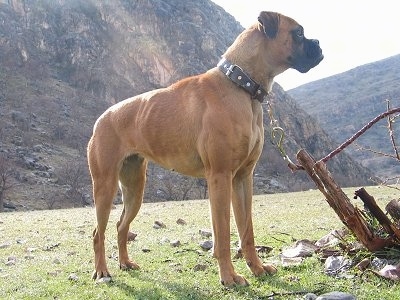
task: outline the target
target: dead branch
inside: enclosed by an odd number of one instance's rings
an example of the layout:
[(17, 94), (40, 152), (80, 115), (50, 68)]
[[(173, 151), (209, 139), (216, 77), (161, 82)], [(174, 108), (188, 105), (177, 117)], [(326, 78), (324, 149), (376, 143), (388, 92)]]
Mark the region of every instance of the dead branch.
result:
[[(392, 124), (394, 123), (394, 119), (389, 115), (387, 119), (388, 123), (388, 127), (390, 139), (393, 147), (393, 149), (396, 155), (397, 160), (400, 160), (400, 158), (396, 143), (393, 132), (393, 128)], [(391, 101), (387, 100), (387, 111), (390, 111), (390, 102)]]
[(373, 119), (350, 138), (326, 156), (319, 161), (321, 161), (325, 163), (336, 155), (342, 151), (351, 144), (375, 124), (379, 121), (388, 116), (395, 113), (400, 113), (400, 108), (396, 108), (389, 110), (379, 115)]
[(398, 160), (398, 158), (396, 156), (386, 153), (373, 149), (372, 148), (363, 146), (356, 143), (353, 143), (356, 145), (357, 149), (358, 150), (372, 152), (370, 153), (376, 154), (380, 156), (392, 158), (396, 160)]
[(327, 168), (325, 163), (321, 161), (316, 162), (305, 150), (300, 150), (297, 154), (297, 158), (308, 174), (314, 181), (319, 189), (324, 195), (328, 204), (332, 207), (343, 223), (347, 227), (353, 232), (361, 243), (370, 251), (376, 251), (395, 244), (393, 239), (385, 239), (375, 235), (373, 231), (362, 216), (361, 212), (353, 206), (349, 199), (346, 195), (336, 183)]
[(400, 220), (400, 203), (398, 199), (392, 199), (385, 207), (385, 209), (395, 222), (399, 222)]
[(367, 191), (363, 187), (355, 192), (355, 196), (361, 199), (366, 207), (369, 211), (378, 221), (383, 227), (388, 234), (398, 243), (400, 242), (400, 230), (395, 226), (393, 224), (384, 212), (380, 208), (377, 204), (373, 196), (369, 195)]

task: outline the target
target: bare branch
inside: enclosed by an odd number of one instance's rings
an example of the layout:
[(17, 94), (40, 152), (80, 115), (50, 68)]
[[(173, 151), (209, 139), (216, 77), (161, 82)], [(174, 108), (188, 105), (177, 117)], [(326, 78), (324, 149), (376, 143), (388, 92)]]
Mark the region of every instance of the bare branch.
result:
[(371, 152), (372, 153), (382, 156), (392, 158), (396, 160), (400, 160), (397, 157), (391, 154), (386, 153), (367, 147), (363, 146), (357, 143), (353, 143), (357, 146), (358, 150)]
[[(389, 115), (387, 119), (388, 123), (388, 129), (390, 138), (393, 148), (394, 151), (396, 155), (397, 160), (400, 160), (399, 152), (398, 152), (394, 136), (393, 131), (394, 133), (392, 124), (394, 123), (394, 119)], [(387, 111), (390, 111), (390, 100), (387, 100)]]
[(379, 115), (373, 119), (355, 134), (349, 139), (342, 144), (326, 156), (319, 161), (321, 161), (325, 163), (336, 155), (342, 151), (348, 146), (351, 144), (375, 124), (379, 121), (388, 116), (395, 113), (400, 113), (400, 109), (399, 107), (387, 111)]
[[(378, 185), (384, 186), (390, 188), (400, 191), (400, 187), (396, 186), (398, 184), (400, 177), (400, 176), (398, 176), (394, 177), (388, 178), (384, 180), (379, 180), (372, 178), (370, 178), (370, 180)], [(389, 181), (393, 181), (391, 180), (396, 180), (396, 185), (390, 184)]]

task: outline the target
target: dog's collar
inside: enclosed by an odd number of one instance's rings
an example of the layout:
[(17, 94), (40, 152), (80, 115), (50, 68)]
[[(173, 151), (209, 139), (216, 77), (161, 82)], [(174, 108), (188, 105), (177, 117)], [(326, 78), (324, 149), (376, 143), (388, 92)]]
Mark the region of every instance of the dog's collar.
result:
[(250, 94), (252, 99), (257, 99), (261, 103), (267, 98), (268, 92), (259, 84), (255, 81), (248, 75), (237, 65), (231, 63), (223, 57), (216, 66), (233, 82), (245, 90)]

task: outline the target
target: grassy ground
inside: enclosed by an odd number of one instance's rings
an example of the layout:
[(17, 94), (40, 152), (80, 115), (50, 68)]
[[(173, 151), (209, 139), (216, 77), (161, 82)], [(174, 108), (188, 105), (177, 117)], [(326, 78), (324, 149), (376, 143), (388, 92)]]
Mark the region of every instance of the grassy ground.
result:
[[(321, 290), (317, 293), (336, 291), (349, 292), (361, 299), (396, 299), (400, 297), (400, 287), (395, 283), (378, 278), (374, 275), (357, 273), (354, 269), (352, 279), (340, 279), (327, 276), (323, 271), (323, 265), (317, 255), (306, 259), (302, 266), (284, 267), (280, 264), (279, 254), (282, 248), (293, 246), (293, 240), (306, 239), (317, 240), (331, 230), (343, 227), (338, 218), (318, 191), (254, 196), (254, 222), (257, 245), (273, 246), (273, 251), (262, 256), (263, 261), (278, 265), (277, 275), (260, 278), (253, 277), (242, 259), (233, 260), (237, 271), (245, 275), (251, 286), (226, 289), (219, 284), (217, 265), (209, 253), (200, 249), (199, 243), (206, 239), (199, 234), (199, 229), (210, 228), (208, 201), (204, 200), (193, 201), (144, 204), (131, 229), (138, 234), (136, 241), (129, 244), (129, 252), (142, 269), (136, 271), (123, 272), (118, 269), (115, 224), (121, 211), (119, 205), (112, 213), (106, 238), (106, 254), (109, 258), (109, 269), (113, 276), (113, 282), (106, 284), (95, 284), (91, 278), (93, 267), (93, 255), (91, 234), (95, 224), (94, 209), (88, 208), (67, 210), (0, 213), (0, 299), (213, 299), (269, 299), (271, 293), (310, 291)], [(371, 187), (366, 190), (377, 198), (382, 206), (390, 200), (399, 197), (396, 190)], [(302, 295), (286, 295), (275, 299), (302, 299)], [(153, 225), (156, 220), (162, 221), (167, 228), (154, 229)], [(237, 234), (232, 229), (232, 249), (236, 248)], [(172, 247), (169, 241), (180, 240), (180, 247)], [(188, 223), (182, 226), (175, 222), (179, 217)], [(355, 189), (345, 190), (351, 195)], [(202, 270), (195, 270), (200, 265)]]

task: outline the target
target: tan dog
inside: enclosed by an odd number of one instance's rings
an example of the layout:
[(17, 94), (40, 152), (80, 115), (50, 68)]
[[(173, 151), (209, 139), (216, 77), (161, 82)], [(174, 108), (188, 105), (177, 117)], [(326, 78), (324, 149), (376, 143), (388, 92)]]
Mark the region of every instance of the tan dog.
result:
[(120, 220), (117, 225), (120, 268), (125, 269), (138, 269), (138, 265), (128, 257), (127, 236), (130, 224), (137, 214), (142, 202), (148, 160), (183, 174), (207, 179), (209, 191), (214, 245), (213, 253), (219, 265), (221, 283), (227, 286), (248, 284), (246, 279), (235, 272), (231, 259), (230, 246), (230, 206), (232, 205), (240, 239), (240, 245), (248, 266), (255, 276), (276, 272), (275, 267), (263, 264), (255, 251), (252, 220), (252, 195), (253, 171), (261, 153), (264, 139), (262, 101), (266, 95), (264, 88), (270, 90), (274, 77), (291, 67), (305, 73), (319, 63), (323, 57), (318, 41), (306, 39), (301, 26), (291, 18), (272, 12), (261, 12), (258, 22), (243, 32), (227, 50), (218, 66), (201, 75), (184, 79), (168, 87), (148, 92), (125, 100), (112, 106), (100, 116), (94, 127), (94, 131), (88, 146), (88, 161), (93, 183), (93, 192), (97, 218), (97, 227), (94, 233), (95, 268), (94, 279), (110, 276), (106, 263), (104, 240), (111, 207), (119, 185), (122, 191), (124, 207)]

